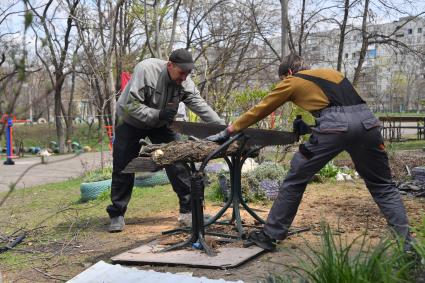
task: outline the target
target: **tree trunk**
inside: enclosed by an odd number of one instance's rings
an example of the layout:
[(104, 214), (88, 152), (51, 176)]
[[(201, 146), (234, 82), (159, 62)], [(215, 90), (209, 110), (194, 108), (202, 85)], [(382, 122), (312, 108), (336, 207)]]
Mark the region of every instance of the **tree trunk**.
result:
[(287, 44), (288, 38), (288, 22), (289, 24), (288, 17), (288, 0), (280, 0), (281, 6), (281, 58), (283, 59), (287, 54), (287, 48), (288, 42)]
[(64, 131), (62, 121), (61, 119), (62, 115), (62, 103), (61, 94), (63, 82), (63, 75), (58, 75), (60, 76), (56, 76), (56, 81), (54, 97), (55, 105), (54, 109), (55, 117), (56, 133), (58, 142), (59, 150), (60, 154), (65, 152), (65, 146)]
[(368, 12), (369, 0), (365, 0), (363, 15), (362, 28), (361, 33), (362, 31), (362, 44), (360, 52), (360, 56), (359, 58), (357, 67), (355, 68), (355, 72), (353, 80), (353, 85), (356, 86), (359, 80), (362, 68), (366, 54), (369, 40), (367, 32), (367, 24)]
[(345, 37), (346, 26), (348, 18), (349, 8), (349, 4), (350, 6), (349, 0), (345, 0), (344, 9), (344, 14), (343, 21), (341, 25), (340, 32), (340, 38), (339, 42), (338, 53), (337, 70), (340, 71), (341, 71), (342, 62), (343, 56), (344, 45)]
[(176, 31), (178, 16), (178, 12), (180, 7), (181, 1), (182, 0), (179, 0), (173, 3), (173, 18), (171, 34), (170, 39), (167, 50), (166, 49), (167, 54), (171, 53), (174, 44)]
[(304, 33), (304, 27), (305, 29), (304, 22), (305, 4), (306, 1), (304, 0), (302, 1), (302, 5), (301, 17), (300, 26), (300, 31), (298, 43), (298, 55), (301, 56), (302, 56), (302, 45)]

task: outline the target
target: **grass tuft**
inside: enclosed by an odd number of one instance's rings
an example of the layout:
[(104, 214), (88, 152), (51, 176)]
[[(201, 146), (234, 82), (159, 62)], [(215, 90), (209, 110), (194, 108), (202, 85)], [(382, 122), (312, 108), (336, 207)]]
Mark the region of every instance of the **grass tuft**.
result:
[[(423, 271), (423, 267), (418, 267), (417, 261), (403, 251), (401, 247), (396, 241), (388, 239), (382, 240), (376, 245), (372, 244), (366, 236), (366, 233), (356, 238), (350, 242), (344, 241), (340, 235), (333, 235), (331, 229), (328, 224), (322, 223), (321, 247), (317, 249), (307, 243), (307, 249), (302, 250), (302, 256), (297, 256), (298, 260), (298, 264), (293, 266), (287, 266), (291, 272), (297, 276), (297, 278), (283, 277), (279, 275), (272, 275), (263, 282), (275, 282), (277, 283), (288, 282), (348, 283), (355, 282), (373, 283), (378, 282), (386, 283), (397, 282), (411, 282), (420, 269)], [(422, 249), (423, 245), (418, 244)]]

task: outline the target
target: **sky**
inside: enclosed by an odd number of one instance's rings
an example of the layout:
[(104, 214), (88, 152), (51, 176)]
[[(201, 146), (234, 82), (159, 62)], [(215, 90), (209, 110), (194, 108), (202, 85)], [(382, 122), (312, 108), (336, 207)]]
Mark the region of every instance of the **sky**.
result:
[[(370, 7), (373, 12), (374, 18), (377, 23), (387, 23), (399, 19), (402, 15), (415, 14), (425, 12), (425, 0), (370, 0)], [(22, 45), (24, 25), (24, 4), (23, 0), (0, 0), (0, 15), (7, 7), (12, 6), (6, 13), (14, 13), (2, 22), (4, 15), (0, 16), (0, 39), (4, 40), (6, 37), (11, 39), (18, 45)], [(337, 3), (341, 4), (344, 1), (338, 0), (307, 0), (306, 5), (309, 12), (317, 11), (317, 9), (334, 5)], [(299, 13), (301, 0), (289, 0), (289, 14), (291, 22), (295, 23), (299, 21)], [(25, 41), (30, 51), (34, 44), (35, 38), (32, 30), (28, 29)], [(395, 4), (394, 6), (400, 11), (404, 11), (404, 13), (397, 13), (395, 9), (386, 9), (381, 3), (390, 2)], [(42, 7), (46, 0), (29, 0), (33, 6)], [(334, 8), (333, 13), (337, 13), (333, 17), (341, 16), (342, 8)], [(280, 1), (271, 1), (275, 6), (276, 11), (280, 11)], [(332, 28), (328, 23), (321, 25), (320, 29), (327, 29)], [(66, 18), (65, 12), (58, 11), (56, 16)], [(51, 6), (54, 7), (59, 3), (63, 3), (63, 0), (55, 0)], [(351, 21), (355, 24), (360, 24), (361, 19)], [(358, 7), (356, 12), (361, 13), (362, 7)], [(277, 27), (276, 32), (280, 33), (280, 28)], [(331, 10), (326, 14), (331, 15)], [(5, 32), (9, 34), (4, 36)]]

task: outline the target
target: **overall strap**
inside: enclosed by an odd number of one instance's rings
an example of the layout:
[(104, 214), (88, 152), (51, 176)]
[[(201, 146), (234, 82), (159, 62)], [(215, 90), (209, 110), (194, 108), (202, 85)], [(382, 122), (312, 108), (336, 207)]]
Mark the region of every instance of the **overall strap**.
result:
[(324, 92), (330, 102), (330, 106), (350, 106), (365, 103), (354, 88), (347, 78), (345, 78), (338, 84), (318, 77), (302, 74), (297, 73), (292, 76), (297, 77), (313, 82)]

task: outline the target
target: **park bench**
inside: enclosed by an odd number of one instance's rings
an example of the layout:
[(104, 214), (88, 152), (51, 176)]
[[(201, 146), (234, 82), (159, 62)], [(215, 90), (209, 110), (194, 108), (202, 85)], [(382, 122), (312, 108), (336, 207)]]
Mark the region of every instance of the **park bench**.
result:
[[(403, 139), (403, 135), (402, 130), (416, 130), (416, 139), (420, 140), (425, 138), (425, 127), (424, 129), (425, 121), (425, 117), (421, 116), (383, 116), (378, 118), (382, 123), (382, 134), (385, 140), (394, 140), (399, 141)], [(416, 123), (416, 125), (406, 125), (406, 123)]]

